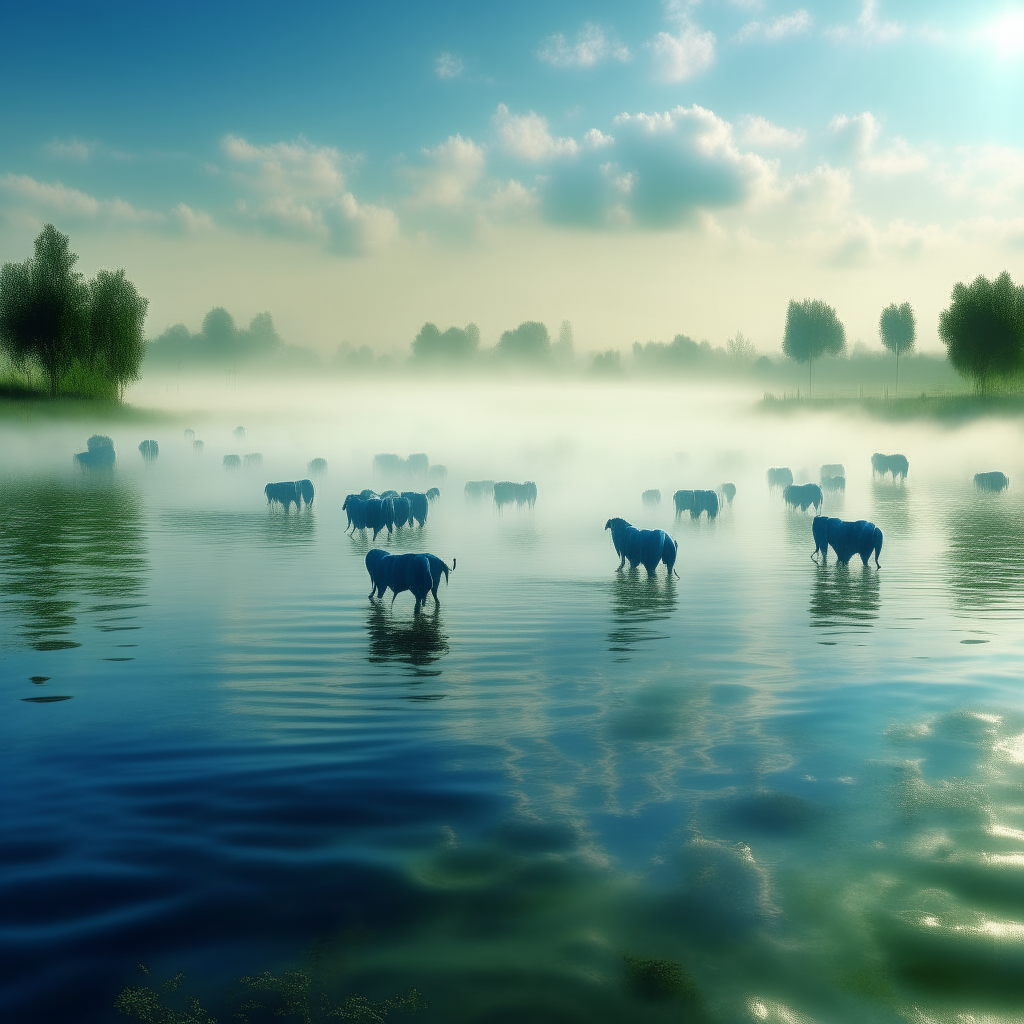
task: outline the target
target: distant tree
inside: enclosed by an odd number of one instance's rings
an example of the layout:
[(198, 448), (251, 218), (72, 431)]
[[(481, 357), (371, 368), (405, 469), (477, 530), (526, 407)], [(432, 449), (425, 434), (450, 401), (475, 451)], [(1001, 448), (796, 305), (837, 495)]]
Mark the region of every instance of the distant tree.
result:
[(753, 363), (757, 356), (757, 352), (752, 342), (744, 336), (741, 332), (737, 332), (734, 338), (727, 340), (726, 349), (729, 357), (735, 361), (745, 363)]
[(953, 287), (949, 309), (940, 312), (938, 334), (946, 347), (950, 363), (961, 375), (972, 379), (978, 389), (985, 392), (994, 380), (1019, 378), (1024, 368), (1024, 289), (1014, 285), (1008, 273), (1004, 272), (993, 282), (980, 275), (969, 287), (959, 282)]
[(204, 318), (201, 330), (202, 341), (205, 355), (209, 358), (216, 359), (232, 355), (235, 351), (237, 344), (237, 330), (233, 318), (229, 312), (222, 307), (215, 307), (208, 312)]
[(905, 302), (898, 306), (894, 303), (886, 307), (880, 315), (879, 330), (884, 347), (896, 355), (896, 392), (898, 396), (899, 376), (899, 358), (901, 354), (913, 352), (916, 339), (916, 321), (913, 309), (909, 302)]
[(243, 343), (246, 354), (255, 356), (269, 354), (282, 346), (282, 342), (276, 331), (271, 314), (267, 311), (254, 316), (250, 323)]
[(20, 264), (6, 263), (0, 270), (0, 346), (19, 367), (33, 361), (42, 370), (47, 380), (51, 396), (56, 397), (61, 377), (82, 354), (87, 341), (89, 290), (80, 273), (72, 270), (78, 258), (69, 248), (69, 238), (48, 223), (35, 240), (33, 257)]
[(497, 348), (499, 353), (504, 356), (526, 361), (539, 361), (548, 356), (551, 350), (550, 338), (546, 327), (542, 322), (526, 321), (513, 330), (507, 330), (501, 334)]
[(845, 347), (845, 330), (836, 313), (835, 309), (820, 300), (805, 300), (799, 303), (791, 299), (788, 306), (782, 352), (799, 363), (807, 361), (809, 365), (809, 395), (813, 388), (813, 359), (825, 355), (840, 355)]
[(558, 341), (552, 347), (553, 354), (560, 363), (570, 363), (574, 353), (574, 334), (571, 322), (567, 319), (560, 322)]
[(450, 327), (442, 333), (432, 322), (427, 322), (423, 326), (413, 342), (413, 356), (418, 360), (446, 362), (468, 360), (478, 351), (480, 338), (479, 328), (472, 322), (464, 328)]
[(596, 354), (593, 359), (591, 366), (591, 373), (597, 376), (615, 377), (623, 374), (620, 352), (615, 350), (608, 351)]
[(632, 347), (634, 359), (638, 367), (650, 372), (664, 371), (680, 371), (686, 369), (707, 369), (714, 363), (716, 352), (721, 355), (721, 350), (715, 350), (706, 340), (699, 343), (686, 335), (678, 334), (670, 344), (652, 341), (645, 344), (635, 342)]
[(141, 378), (141, 367), (145, 353), (144, 324), (149, 301), (140, 295), (121, 269), (115, 272), (101, 271), (89, 285), (89, 322), (87, 355), (86, 360), (91, 369), (101, 369), (116, 387), (122, 399), (126, 385)]

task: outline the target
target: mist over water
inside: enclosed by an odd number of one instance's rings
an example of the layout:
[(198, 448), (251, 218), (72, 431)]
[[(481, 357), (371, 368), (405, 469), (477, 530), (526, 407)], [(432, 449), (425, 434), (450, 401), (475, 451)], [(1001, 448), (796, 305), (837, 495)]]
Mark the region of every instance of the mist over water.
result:
[[(1024, 985), (1024, 700), (1020, 695), (1024, 461), (1019, 421), (991, 419), (956, 428), (818, 413), (783, 416), (756, 412), (753, 395), (719, 387), (445, 381), (280, 385), (148, 379), (132, 396), (153, 421), (7, 420), (0, 428), (0, 663), (6, 709), (0, 723), (1, 801), (4, 1018), (103, 1021), (139, 959), (162, 978), (181, 968), (213, 1013), (233, 977), (296, 963), (317, 939), (336, 990), (381, 998), (414, 985), (430, 1002), (423, 1021), (889, 1021), (1018, 1020)], [(880, 568), (812, 562), (811, 514), (790, 511), (764, 481), (770, 465), (815, 482), (822, 463), (846, 465), (846, 492), (826, 495), (825, 514), (873, 521), (885, 532)], [(372, 603), (363, 559), (370, 548), (431, 552), (458, 566), (418, 618), (410, 594)], [(424, 526), (377, 538), (346, 535), (345, 494), (434, 484), (442, 491)], [(666, 530), (679, 541), (678, 579), (617, 567), (606, 519)], [(376, 452), (425, 453), (448, 471), (441, 482), (374, 477)], [(314, 457), (328, 460), (311, 508), (267, 506), (264, 484), (307, 477)], [(673, 491), (737, 485), (717, 521), (674, 517)], [(534, 509), (465, 498), (466, 480), (535, 481)], [(630, 958), (675, 962), (689, 981), (668, 993), (637, 982)], [(110, 434), (119, 453), (113, 471), (76, 469), (71, 458), (94, 432)], [(871, 479), (872, 452), (903, 452), (911, 463), (906, 483)], [(973, 473), (999, 469), (1011, 478), (1002, 494), (975, 491)], [(263, 463), (227, 471), (222, 456), (257, 452)], [(159, 441), (159, 459), (145, 464), (137, 449), (144, 437)], [(661, 489), (661, 505), (641, 504), (646, 488)]]

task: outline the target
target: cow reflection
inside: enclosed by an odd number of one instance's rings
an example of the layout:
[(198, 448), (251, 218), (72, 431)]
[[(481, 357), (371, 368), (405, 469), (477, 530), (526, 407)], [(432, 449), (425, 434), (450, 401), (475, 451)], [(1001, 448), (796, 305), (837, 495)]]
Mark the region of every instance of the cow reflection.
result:
[(914, 526), (911, 508), (912, 489), (908, 486), (900, 486), (873, 480), (871, 487), (871, 519), (883, 528), (888, 536), (904, 536), (909, 534)]
[(674, 577), (650, 576), (640, 568), (626, 568), (616, 573), (611, 583), (613, 625), (608, 634), (609, 650), (622, 653), (632, 651), (637, 643), (667, 638), (668, 630), (659, 628), (655, 624), (669, 618), (675, 610), (677, 602), (677, 581)]
[(880, 576), (876, 571), (857, 564), (833, 564), (827, 565), (821, 564), (816, 566), (810, 604), (811, 625), (818, 627), (833, 627), (870, 628), (879, 616), (880, 608)]
[(418, 669), (430, 665), (449, 653), (448, 635), (444, 628), (444, 622), (440, 612), (420, 614), (411, 619), (393, 615), (380, 604), (373, 604), (367, 612), (368, 652), (367, 659), (372, 663), (400, 662), (408, 664)]

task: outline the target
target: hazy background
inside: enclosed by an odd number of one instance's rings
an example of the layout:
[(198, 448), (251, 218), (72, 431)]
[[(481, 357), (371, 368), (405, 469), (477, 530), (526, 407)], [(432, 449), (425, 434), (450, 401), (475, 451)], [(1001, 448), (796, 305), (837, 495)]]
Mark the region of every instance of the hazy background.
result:
[(1020, 117), (1024, 15), (1019, 5), (870, 1), (792, 5), (756, 0), (622, 4), (595, 1), (493, 8), (454, 2), (429, 10), (404, 2), (379, 10), (314, 3), (284, 16), (273, 4), (184, 4), (152, 13), (115, 4), (5, 7), (0, 34), (0, 109), (6, 129), (0, 151), (0, 260), (23, 259), (46, 220), (70, 234), (85, 273), (121, 265), (151, 303), (147, 328), (152, 338), (179, 321), (196, 331), (209, 308), (224, 304), (243, 323), (269, 309), (286, 339), (328, 355), (342, 342), (386, 352), (403, 348), (425, 322), (479, 325), (485, 345), (522, 320), (572, 321), (582, 352), (686, 335), (718, 345), (741, 330), (761, 352), (778, 349), (788, 299), (818, 296), (836, 307), (852, 343), (877, 344), (877, 314), (890, 302), (910, 301), (918, 313), (920, 350), (939, 349), (934, 323), (955, 281), (1007, 270), (1020, 277), (1024, 156)]

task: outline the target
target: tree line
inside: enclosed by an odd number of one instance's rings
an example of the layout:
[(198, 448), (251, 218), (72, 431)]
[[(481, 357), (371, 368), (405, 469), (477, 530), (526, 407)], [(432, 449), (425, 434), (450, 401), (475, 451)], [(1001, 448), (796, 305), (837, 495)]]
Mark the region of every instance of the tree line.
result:
[(70, 251), (69, 238), (48, 223), (34, 241), (34, 255), (21, 263), (6, 262), (0, 269), (0, 350), (21, 370), (36, 369), (44, 375), (50, 395), (56, 398), (63, 383), (78, 370), (94, 380), (98, 379), (122, 397), (126, 385), (140, 378), (145, 349), (143, 330), (148, 304), (122, 270), (112, 271), (102, 270), (90, 281), (74, 269), (78, 256)]
[[(969, 286), (959, 282), (953, 288), (949, 307), (940, 313), (938, 331), (951, 365), (963, 377), (971, 381), (979, 392), (985, 393), (997, 387), (1019, 388), (1024, 380), (1024, 286), (1015, 285), (1006, 271), (992, 282), (980, 275)], [(845, 329), (834, 308), (820, 300), (789, 301), (783, 343), (783, 353), (800, 363), (808, 362), (809, 386), (813, 388), (813, 361), (818, 357), (839, 355), (846, 349)], [(896, 356), (896, 379), (898, 392), (900, 356), (914, 351), (916, 339), (916, 317), (909, 302), (888, 305), (879, 317), (879, 332), (883, 345)]]

